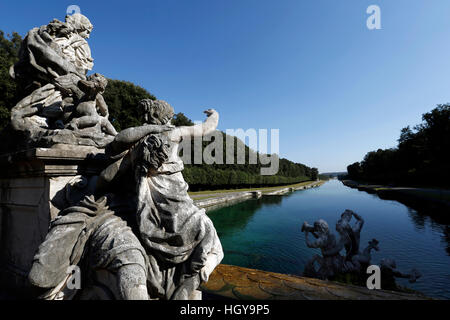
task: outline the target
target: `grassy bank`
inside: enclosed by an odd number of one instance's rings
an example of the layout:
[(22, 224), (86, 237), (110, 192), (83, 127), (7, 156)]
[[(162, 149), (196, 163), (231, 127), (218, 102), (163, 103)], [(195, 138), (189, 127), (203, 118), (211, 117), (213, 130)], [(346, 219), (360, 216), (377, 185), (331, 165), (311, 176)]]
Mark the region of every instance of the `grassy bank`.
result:
[[(317, 181), (307, 181), (299, 183), (295, 184), (273, 187), (248, 188), (236, 189), (231, 189), (215, 190), (207, 191), (189, 192), (189, 194), (192, 198), (196, 200), (200, 200), (218, 197), (224, 195), (234, 193), (246, 192), (257, 191), (261, 191), (263, 194), (272, 192), (283, 189), (290, 188), (297, 188), (307, 186)], [(326, 181), (319, 181), (318, 184), (322, 185)]]

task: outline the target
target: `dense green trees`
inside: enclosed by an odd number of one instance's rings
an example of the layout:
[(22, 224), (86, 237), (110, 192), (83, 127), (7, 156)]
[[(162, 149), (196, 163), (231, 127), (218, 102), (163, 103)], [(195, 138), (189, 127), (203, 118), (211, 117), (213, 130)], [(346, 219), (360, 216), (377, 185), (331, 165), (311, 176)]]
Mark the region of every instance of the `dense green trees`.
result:
[[(228, 136), (221, 131), (222, 145), (223, 147), (222, 152), (224, 164), (192, 164), (194, 159), (193, 151), (195, 142), (191, 141), (191, 164), (186, 164), (184, 172), (185, 179), (190, 185), (192, 190), (251, 187), (272, 186), (289, 184), (318, 179), (318, 170), (315, 168), (310, 168), (302, 164), (292, 162), (286, 159), (279, 159), (279, 169), (278, 174), (271, 176), (261, 176), (261, 168), (268, 165), (262, 165), (259, 159), (258, 153), (256, 152), (257, 164), (249, 164), (249, 153), (256, 153), (244, 144), (245, 158), (245, 164), (238, 164), (237, 157), (239, 144), (244, 145), (242, 141), (235, 137)], [(228, 140), (233, 142), (234, 146), (233, 159), (234, 164), (226, 164), (226, 149)], [(210, 142), (204, 141), (202, 143), (203, 151)], [(184, 119), (184, 115), (178, 115), (178, 118)]]
[(15, 82), (11, 78), (9, 75), (9, 67), (18, 61), (18, 53), (22, 39), (19, 34), (15, 33), (9, 36), (9, 34), (6, 38), (4, 32), (0, 30), (0, 131), (10, 122), (10, 109), (18, 102), (19, 98), (18, 89)]
[(182, 113), (179, 113), (175, 115), (173, 121), (172, 119), (172, 124), (176, 126), (190, 126), (194, 125), (194, 123)]
[(205, 165), (201, 166), (186, 166), (183, 175), (190, 186), (192, 190), (204, 190), (223, 189), (251, 187), (255, 187), (274, 186), (290, 184), (312, 180), (308, 177), (287, 177), (279, 175), (269, 176), (262, 176), (258, 174), (253, 174), (249, 172), (241, 170), (225, 169), (214, 169), (210, 166)]
[(108, 85), (103, 95), (109, 108), (110, 116), (110, 120), (118, 132), (119, 131), (131, 127), (137, 126), (141, 124), (137, 107), (139, 102), (143, 99), (149, 99), (156, 100), (156, 98), (146, 90), (130, 82), (117, 80), (108, 79)]
[(369, 152), (361, 163), (357, 162), (347, 167), (349, 179), (361, 180), (382, 183), (450, 187), (450, 104), (438, 105), (438, 106), (430, 112), (424, 114), (422, 118), (423, 122), (412, 129), (409, 126), (401, 130), (397, 148)]
[[(316, 180), (318, 176), (318, 169), (310, 168), (302, 164), (294, 163), (286, 159), (280, 159), (278, 175), (271, 176), (260, 176), (261, 163), (249, 164), (249, 154), (254, 152), (240, 140), (233, 136), (234, 148), (234, 164), (187, 164), (183, 173), (192, 190), (205, 189), (270, 186), (296, 183), (311, 180)], [(157, 99), (146, 90), (130, 82), (108, 79), (108, 87), (103, 95), (109, 107), (110, 119), (112, 123), (118, 131), (134, 126), (142, 125), (137, 109), (138, 102), (143, 99)], [(14, 80), (9, 77), (9, 67), (18, 60), (18, 53), (22, 38), (16, 33), (6, 38), (0, 30), (0, 131), (10, 122), (10, 110), (21, 98)], [(195, 124), (182, 113), (178, 113), (171, 122), (176, 126), (190, 126)], [(245, 155), (245, 164), (237, 164), (237, 144), (244, 145)], [(224, 158), (226, 148), (227, 138), (226, 134), (222, 133)], [(205, 148), (210, 142), (204, 141), (201, 146)], [(190, 159), (195, 159), (192, 154)]]

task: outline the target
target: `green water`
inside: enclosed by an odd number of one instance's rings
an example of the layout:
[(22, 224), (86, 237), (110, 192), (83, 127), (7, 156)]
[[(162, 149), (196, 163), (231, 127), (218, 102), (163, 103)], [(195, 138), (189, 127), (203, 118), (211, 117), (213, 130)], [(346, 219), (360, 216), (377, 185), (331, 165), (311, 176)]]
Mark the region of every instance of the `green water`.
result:
[(421, 271), (423, 275), (414, 285), (401, 278), (398, 283), (433, 297), (450, 299), (450, 228), (448, 222), (438, 221), (428, 216), (427, 212), (419, 212), (395, 201), (381, 200), (377, 196), (346, 187), (336, 180), (332, 180), (319, 188), (296, 192), (283, 196), (266, 196), (258, 200), (251, 200), (207, 213), (215, 224), (225, 252), (225, 257), (223, 263), (281, 273), (301, 275), (305, 264), (313, 255), (321, 252), (306, 247), (304, 234), (300, 231), (303, 221), (311, 223), (321, 218), (327, 221), (333, 231), (341, 212), (349, 208), (364, 217), (365, 223), (361, 235), (361, 249), (365, 248), (368, 241), (376, 237), (380, 242), (380, 252), (372, 252), (372, 263), (376, 265), (383, 257), (396, 259), (398, 270), (406, 272), (414, 267)]

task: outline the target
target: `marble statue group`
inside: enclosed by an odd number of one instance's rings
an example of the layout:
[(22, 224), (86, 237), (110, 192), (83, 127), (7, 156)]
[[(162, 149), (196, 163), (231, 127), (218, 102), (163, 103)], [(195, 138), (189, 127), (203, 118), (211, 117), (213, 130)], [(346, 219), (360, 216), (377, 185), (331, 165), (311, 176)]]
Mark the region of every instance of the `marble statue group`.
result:
[(88, 72), (93, 68), (93, 60), (90, 48), (87, 41), (93, 29), (91, 22), (84, 16), (79, 13), (66, 17), (66, 21), (62, 22), (56, 19), (45, 26), (32, 29), (27, 35), (22, 44), (19, 54), (19, 62), (10, 68), (10, 74), (20, 86), (25, 96), (11, 111), (11, 127), (17, 135), (22, 148), (39, 147), (49, 147), (59, 143), (75, 145), (85, 145), (103, 148), (113, 141), (116, 131), (108, 119), (109, 115), (108, 108), (102, 95), (107, 85), (107, 81), (105, 77), (97, 73), (87, 76)]
[[(66, 206), (50, 224), (49, 232), (36, 253), (28, 278), (32, 285), (41, 289), (43, 299), (134, 299), (138, 300), (157, 299), (199, 299), (199, 285), (205, 281), (223, 258), (223, 250), (214, 226), (203, 210), (196, 207), (187, 192), (189, 187), (182, 177), (183, 163), (178, 155), (179, 144), (184, 138), (207, 134), (217, 129), (219, 114), (213, 108), (206, 111), (206, 122), (190, 127), (172, 127), (171, 122), (175, 110), (165, 101), (142, 100), (138, 106), (143, 125), (117, 132), (109, 120), (108, 107), (102, 95), (109, 82), (99, 73), (87, 75), (93, 67), (93, 60), (87, 39), (94, 28), (88, 18), (75, 12), (63, 22), (56, 19), (44, 26), (32, 29), (23, 41), (20, 51), (20, 61), (10, 68), (10, 73), (27, 95), (12, 110), (10, 130), (16, 137), (16, 148), (20, 150), (39, 147), (50, 148), (60, 145), (96, 147), (105, 151), (108, 161), (99, 175), (91, 177), (79, 176), (65, 187)], [(66, 272), (70, 266), (77, 266), (81, 269), (82, 290), (71, 290), (68, 285), (71, 275)]]
[[(301, 231), (305, 233), (305, 239), (307, 247), (320, 249), (321, 255), (314, 255), (307, 263), (303, 273), (305, 276), (328, 280), (333, 280), (344, 274), (367, 277), (366, 271), (372, 260), (371, 251), (379, 251), (379, 242), (376, 238), (369, 241), (367, 246), (360, 252), (360, 241), (361, 231), (364, 225), (364, 219), (358, 214), (351, 210), (345, 210), (341, 215), (336, 224), (335, 228), (339, 235), (339, 239), (332, 233), (327, 222), (321, 219), (310, 225), (304, 221)], [(385, 258), (380, 260), (380, 267), (382, 274), (383, 289), (395, 289), (395, 282), (394, 278), (408, 278), (410, 282), (415, 282), (421, 275), (418, 270), (412, 269), (410, 273), (406, 274), (397, 271), (395, 260)], [(351, 223), (353, 217), (355, 221), (353, 225)], [(341, 255), (343, 249), (345, 254)]]

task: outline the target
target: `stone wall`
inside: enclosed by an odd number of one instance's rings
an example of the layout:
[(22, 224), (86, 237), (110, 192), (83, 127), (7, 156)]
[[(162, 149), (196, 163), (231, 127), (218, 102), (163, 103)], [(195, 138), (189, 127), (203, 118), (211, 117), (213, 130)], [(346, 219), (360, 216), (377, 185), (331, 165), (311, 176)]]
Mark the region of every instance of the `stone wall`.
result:
[(57, 146), (51, 149), (39, 148), (0, 156), (0, 255), (0, 290), (5, 291), (7, 295), (13, 295), (28, 296), (31, 292), (27, 278), (35, 252), (47, 234), (50, 221), (57, 216), (61, 208), (67, 205), (65, 194), (65, 188), (67, 184), (83, 176), (94, 177), (98, 174), (106, 160), (104, 152), (93, 147), (71, 146)]

